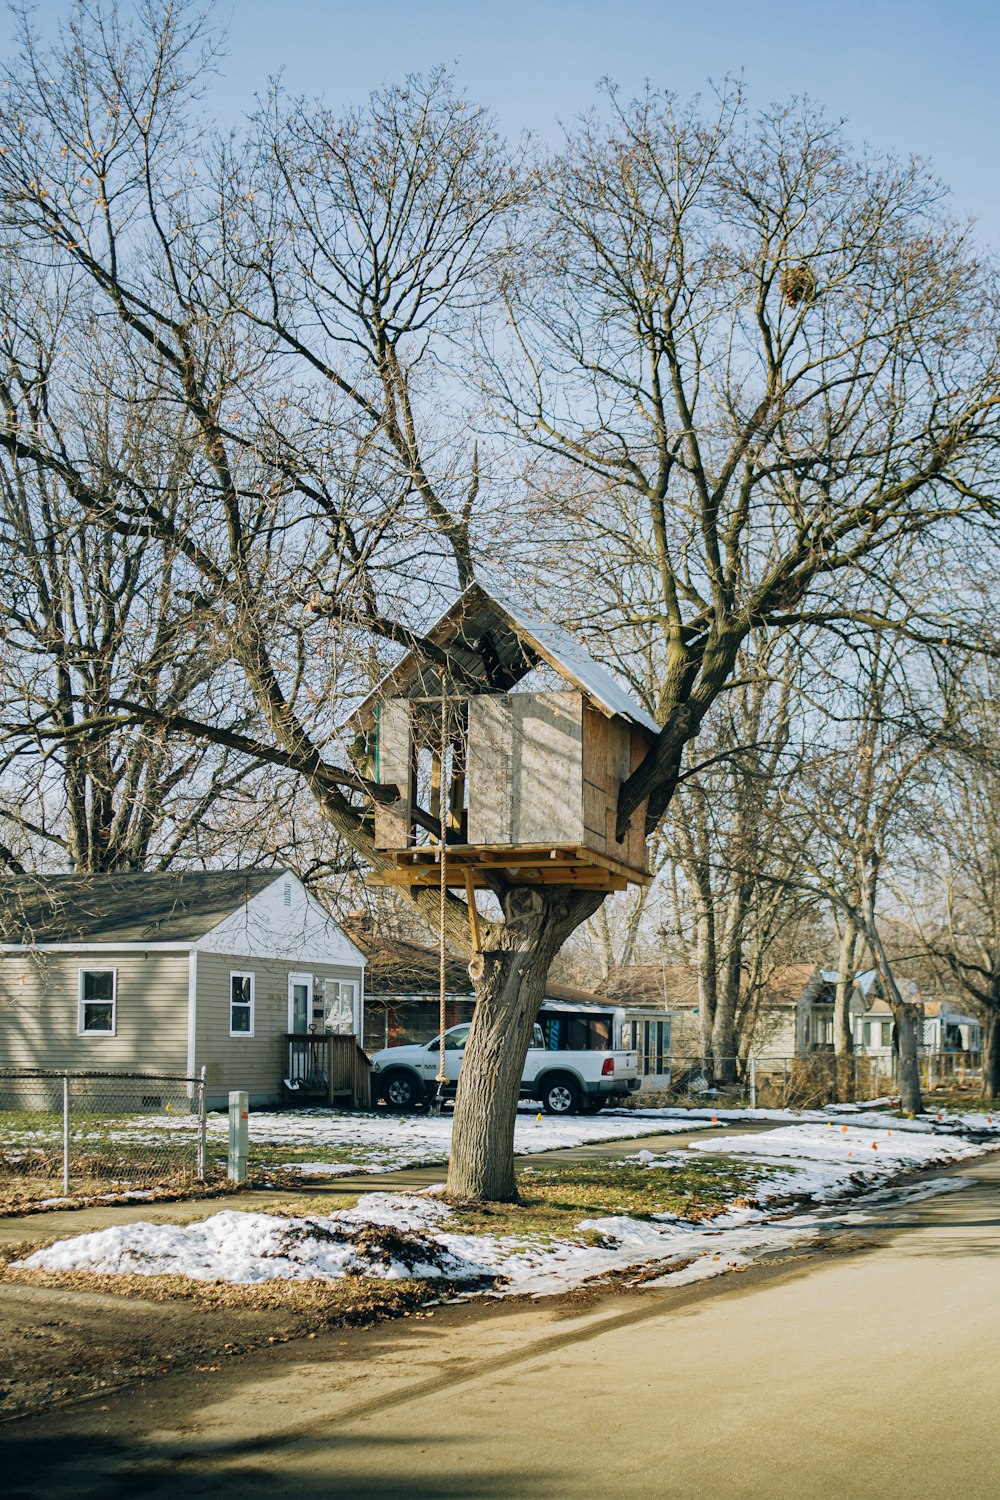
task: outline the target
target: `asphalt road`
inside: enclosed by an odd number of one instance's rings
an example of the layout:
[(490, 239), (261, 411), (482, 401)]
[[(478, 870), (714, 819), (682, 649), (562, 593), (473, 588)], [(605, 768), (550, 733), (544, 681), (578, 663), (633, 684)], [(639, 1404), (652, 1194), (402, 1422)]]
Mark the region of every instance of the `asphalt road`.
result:
[(284, 1354), (214, 1374), (176, 1374), (153, 1385), (0, 1428), (4, 1500), (549, 1500), (549, 1497), (657, 1497), (657, 1500), (992, 1500), (1000, 1488), (1000, 1156), (965, 1168), (966, 1191), (883, 1212), (826, 1254), (721, 1279), (702, 1287), (578, 1300), (441, 1309), (433, 1318), (332, 1335)]

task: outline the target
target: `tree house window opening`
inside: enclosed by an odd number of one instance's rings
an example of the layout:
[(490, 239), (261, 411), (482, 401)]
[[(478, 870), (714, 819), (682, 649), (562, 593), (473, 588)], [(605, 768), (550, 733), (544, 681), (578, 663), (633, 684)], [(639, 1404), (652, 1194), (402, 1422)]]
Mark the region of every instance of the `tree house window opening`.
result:
[(468, 712), (466, 703), (456, 703), (448, 712), (448, 737), (441, 750), (440, 700), (412, 705), (413, 799), (416, 807), (428, 815), (434, 826), (433, 830), (420, 821), (413, 822), (412, 840), (415, 845), (433, 846), (440, 843), (439, 829), (443, 802), (450, 842), (465, 842), (467, 835), (466, 778), (468, 735)]

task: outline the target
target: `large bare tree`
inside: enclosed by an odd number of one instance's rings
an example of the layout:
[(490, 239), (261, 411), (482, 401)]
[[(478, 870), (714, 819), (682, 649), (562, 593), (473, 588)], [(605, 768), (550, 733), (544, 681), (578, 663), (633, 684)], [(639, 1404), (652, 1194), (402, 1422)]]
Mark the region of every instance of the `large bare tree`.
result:
[[(172, 740), (160, 724), (118, 724), (111, 704), (122, 697), (160, 712), (211, 712), (215, 654), (211, 630), (190, 587), (195, 577), (168, 540), (95, 523), (93, 507), (129, 503), (136, 492), (155, 493), (165, 519), (177, 530), (188, 527), (195, 498), (188, 480), (184, 423), (165, 433), (151, 417), (151, 393), (82, 309), (66, 317), (66, 286), (54, 275), (44, 282), (10, 264), (0, 294), (0, 400), (10, 441), (0, 456), (0, 588), (6, 601), (0, 645), (0, 781), (7, 804), (9, 868), (64, 860), (80, 872), (164, 866), (199, 842), (220, 800), (245, 794), (259, 777), (257, 765), (199, 741)], [(76, 453), (70, 468), (50, 462), (50, 455)], [(82, 355), (87, 382), (67, 353)], [(83, 487), (93, 505), (79, 501)]]
[[(375, 867), (370, 801), (394, 794), (370, 783), (335, 737), (323, 693), (332, 652), (343, 694), (393, 645), (421, 645), (421, 606), (474, 575), (520, 443), (579, 480), (583, 528), (598, 528), (614, 570), (615, 517), (623, 504), (636, 508), (656, 566), (646, 609), (660, 634), (663, 667), (655, 704), (662, 732), (619, 796), (619, 836), (637, 816), (653, 831), (671, 802), (689, 745), (736, 670), (740, 648), (753, 628), (784, 628), (821, 607), (824, 580), (860, 568), (899, 535), (981, 522), (993, 469), (997, 369), (991, 284), (939, 210), (937, 189), (916, 165), (857, 159), (835, 129), (805, 106), (749, 121), (729, 96), (711, 120), (651, 93), (632, 107), (615, 98), (531, 178), (476, 109), (440, 75), (387, 89), (347, 115), (271, 97), (248, 138), (209, 150), (196, 110), (202, 23), (182, 6), (153, 8), (128, 29), (109, 7), (77, 6), (69, 33), (47, 54), (28, 34), (4, 81), (0, 141), (0, 206), (16, 252), (71, 268), (166, 402), (184, 416), (201, 489), (197, 518), (180, 531), (156, 495), (76, 495), (96, 524), (168, 541), (197, 576), (221, 659), (258, 715), (252, 734), (226, 720), (120, 704), (123, 716), (229, 746), (298, 775), (327, 822)], [(458, 1197), (515, 1198), (512, 1135), (523, 1059), (551, 960), (602, 897), (559, 886), (536, 891), (498, 886), (501, 911), (470, 964), (478, 1000), (457, 1099), (448, 1189)], [(509, 422), (508, 453), (477, 443), (466, 344), (473, 321), (491, 338), (487, 383)], [(76, 460), (5, 426), (0, 441), (9, 453), (73, 474)], [(453, 947), (467, 945), (467, 911), (451, 897), (443, 917)]]

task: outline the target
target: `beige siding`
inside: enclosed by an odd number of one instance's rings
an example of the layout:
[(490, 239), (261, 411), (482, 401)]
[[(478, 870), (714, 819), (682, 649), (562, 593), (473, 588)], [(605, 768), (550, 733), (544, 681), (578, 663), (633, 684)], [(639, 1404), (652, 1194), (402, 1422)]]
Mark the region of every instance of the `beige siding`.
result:
[[(322, 982), (328, 979), (361, 980), (362, 969), (357, 968), (203, 953), (197, 955), (197, 1017), (195, 1059), (196, 1070), (205, 1065), (209, 1105), (225, 1104), (229, 1091), (246, 1090), (254, 1103), (280, 1102), (283, 1061), (282, 1040), (288, 1029), (288, 978), (293, 972), (313, 976), (314, 1005), (323, 1003)], [(254, 974), (254, 1027), (252, 1036), (230, 1036), (230, 975), (235, 972)]]
[[(87, 1069), (128, 1069), (185, 1073), (187, 1065), (188, 954), (107, 950), (101, 954), (43, 953), (0, 954), (0, 1065)], [(79, 974), (81, 969), (116, 970), (116, 1022), (114, 1035), (79, 1035)]]

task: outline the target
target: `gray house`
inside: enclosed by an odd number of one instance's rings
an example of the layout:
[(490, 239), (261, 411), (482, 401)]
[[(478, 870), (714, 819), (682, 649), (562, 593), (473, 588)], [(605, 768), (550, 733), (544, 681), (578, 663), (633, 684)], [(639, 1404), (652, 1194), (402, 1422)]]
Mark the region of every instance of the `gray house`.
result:
[(209, 1105), (223, 1104), (230, 1090), (246, 1089), (255, 1104), (281, 1100), (286, 1033), (347, 1032), (362, 1042), (365, 957), (295, 876), (284, 871), (241, 871), (18, 877), (0, 881), (0, 1065), (196, 1074), (205, 1066)]

